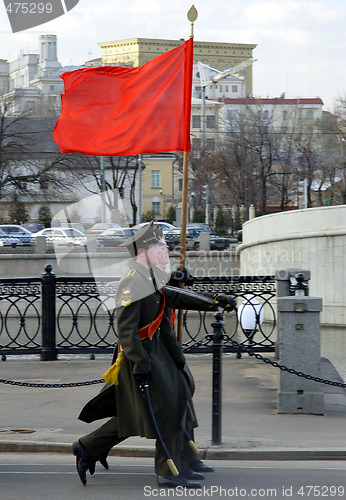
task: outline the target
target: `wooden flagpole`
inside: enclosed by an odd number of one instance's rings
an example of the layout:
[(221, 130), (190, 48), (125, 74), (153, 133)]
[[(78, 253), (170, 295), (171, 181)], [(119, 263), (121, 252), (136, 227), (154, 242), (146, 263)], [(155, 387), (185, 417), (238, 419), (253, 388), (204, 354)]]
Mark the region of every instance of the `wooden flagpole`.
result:
[[(186, 240), (187, 207), (188, 178), (189, 156), (189, 152), (184, 151), (183, 156), (183, 172), (182, 195), (181, 220), (180, 254), (180, 270), (185, 268)], [(194, 38), (194, 23), (197, 19), (198, 13), (196, 9), (193, 4), (187, 15), (188, 19), (191, 23), (191, 29), (190, 38)], [(177, 337), (179, 342), (182, 343), (183, 310), (178, 310), (178, 326)], [(180, 281), (179, 285), (182, 289), (184, 287), (184, 283)]]

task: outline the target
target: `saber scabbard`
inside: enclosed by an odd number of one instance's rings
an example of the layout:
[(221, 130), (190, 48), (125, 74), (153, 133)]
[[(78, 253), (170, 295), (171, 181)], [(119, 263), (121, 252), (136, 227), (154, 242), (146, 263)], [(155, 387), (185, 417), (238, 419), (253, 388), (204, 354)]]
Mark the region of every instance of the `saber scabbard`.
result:
[(162, 450), (168, 466), (174, 476), (178, 476), (179, 472), (174, 463), (165, 445), (158, 427), (153, 411), (151, 403), (148, 387), (146, 383), (141, 389), (149, 419), (154, 431), (156, 438), (159, 443)]
[(186, 440), (187, 440), (190, 447), (196, 455), (197, 456), (199, 455), (199, 451), (194, 442), (191, 438), (187, 431), (185, 429), (184, 432), (184, 436)]

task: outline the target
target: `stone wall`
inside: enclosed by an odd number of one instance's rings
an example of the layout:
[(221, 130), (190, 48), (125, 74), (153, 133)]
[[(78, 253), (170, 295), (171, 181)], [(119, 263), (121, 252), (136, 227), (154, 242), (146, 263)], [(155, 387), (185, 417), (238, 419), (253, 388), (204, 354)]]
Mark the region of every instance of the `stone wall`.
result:
[(321, 314), (321, 324), (345, 327), (346, 321), (346, 205), (322, 207), (277, 213), (253, 219), (245, 223), (243, 227), (243, 242), (237, 249), (240, 255), (241, 265), (241, 274), (251, 275), (274, 274), (278, 269), (289, 268), (296, 268), (307, 269), (311, 271), (310, 290), (308, 295), (323, 298), (323, 310)]
[[(52, 265), (54, 273), (60, 276), (122, 276), (126, 270), (126, 263), (129, 257), (127, 253), (114, 252), (90, 253), (83, 252), (77, 253), (70, 252), (66, 254), (46, 254), (42, 255), (32, 254), (0, 254), (0, 278), (23, 277), (33, 277), (40, 276), (44, 271), (46, 264)], [(208, 252), (200, 251), (186, 252), (186, 266), (193, 275), (200, 277), (238, 275), (240, 271), (240, 264), (239, 255), (234, 251), (212, 251)], [(174, 269), (179, 266), (179, 254), (173, 251), (170, 255), (171, 268)]]

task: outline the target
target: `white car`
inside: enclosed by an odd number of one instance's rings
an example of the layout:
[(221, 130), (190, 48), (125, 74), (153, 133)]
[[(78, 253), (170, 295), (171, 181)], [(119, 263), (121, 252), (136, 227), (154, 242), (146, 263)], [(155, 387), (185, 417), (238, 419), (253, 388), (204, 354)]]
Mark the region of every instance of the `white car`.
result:
[[(164, 235), (169, 231), (176, 228), (175, 226), (169, 223), (161, 221), (154, 221), (155, 226), (156, 225), (158, 225), (163, 229), (163, 233)], [(144, 227), (149, 225), (151, 223), (149, 222), (145, 222), (143, 223), (142, 223), (132, 227), (135, 231), (138, 231)]]
[(22, 246), (25, 244), (18, 238), (16, 238), (9, 235), (0, 229), (0, 247), (5, 246), (10, 246), (13, 248), (17, 247), (18, 246)]
[(44, 229), (34, 234), (34, 237), (41, 236), (45, 236), (47, 242), (53, 242), (54, 244), (68, 246), (86, 246), (87, 242), (86, 236), (80, 231), (74, 228), (53, 227)]

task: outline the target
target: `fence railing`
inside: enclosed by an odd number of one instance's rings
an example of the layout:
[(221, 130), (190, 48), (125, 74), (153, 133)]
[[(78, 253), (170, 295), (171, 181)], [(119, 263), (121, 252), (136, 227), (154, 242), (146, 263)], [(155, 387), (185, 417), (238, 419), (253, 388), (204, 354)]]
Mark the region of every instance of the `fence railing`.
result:
[[(59, 353), (104, 353), (112, 351), (117, 340), (114, 300), (120, 277), (59, 277), (54, 275), (50, 266), (46, 266), (46, 272), (39, 278), (0, 278), (0, 352), (2, 356), (13, 354), (40, 354), (43, 360), (55, 359)], [(251, 346), (255, 351), (273, 351), (275, 346), (275, 336), (276, 316), (272, 301), (276, 294), (276, 284), (274, 276), (255, 277), (235, 276), (208, 278), (195, 278), (192, 290), (201, 293), (208, 291), (227, 294), (236, 299), (238, 305), (237, 310), (224, 315), (223, 345), (225, 351), (239, 352), (238, 344)], [(212, 324), (214, 317), (212, 312), (201, 313), (189, 311), (184, 313), (183, 346), (185, 352), (207, 352), (212, 349)], [(250, 326), (245, 317), (250, 315), (254, 323)]]

